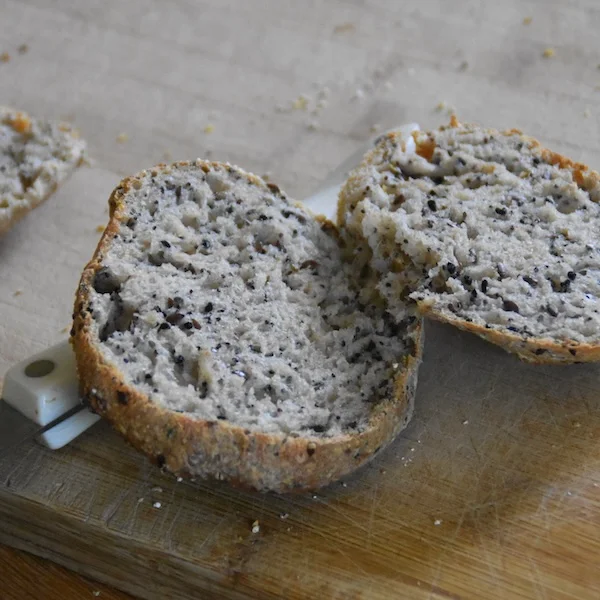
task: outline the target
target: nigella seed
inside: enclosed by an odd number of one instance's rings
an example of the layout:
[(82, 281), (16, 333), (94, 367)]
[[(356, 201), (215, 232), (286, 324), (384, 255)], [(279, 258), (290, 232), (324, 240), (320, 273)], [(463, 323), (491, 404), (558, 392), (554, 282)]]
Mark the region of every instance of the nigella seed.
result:
[(178, 324), (184, 317), (185, 316), (181, 313), (176, 313), (178, 312), (170, 314), (166, 318), (166, 320), (169, 324), (174, 325)]
[(208, 302), (205, 306), (204, 309), (204, 313), (209, 313), (213, 311), (214, 307), (213, 303), (212, 302)]
[(171, 246), (171, 244), (166, 240), (161, 240), (161, 245), (166, 248), (170, 248)]
[(488, 281), (485, 279), (483, 279), (481, 283), (481, 291), (484, 293), (486, 293), (488, 288)]
[(456, 267), (453, 263), (449, 262), (448, 262), (446, 266), (446, 268), (449, 274), (453, 275), (456, 271)]
[(568, 279), (572, 281), (574, 281), (576, 278), (576, 273), (572, 271), (569, 271), (567, 274)]
[(531, 277), (526, 275), (527, 276), (523, 276), (523, 280), (527, 283), (532, 287), (537, 287), (538, 283), (532, 278)]
[(518, 305), (514, 302), (510, 300), (504, 300), (503, 305), (503, 310), (510, 312), (514, 312), (519, 313), (519, 309)]
[(431, 199), (427, 201), (427, 204), (430, 210), (434, 212), (437, 211), (437, 206), (435, 200)]
[(468, 275), (464, 275), (463, 280), (465, 284), (466, 285), (468, 286), (472, 284), (472, 278)]
[(185, 329), (189, 330), (193, 328), (194, 327), (193, 323), (188, 321), (189, 322), (186, 322), (181, 326)]
[(179, 365), (183, 365), (183, 364), (185, 360), (183, 356), (181, 355), (177, 355), (174, 359), (175, 364)]
[(164, 322), (159, 325), (158, 330), (160, 331), (168, 329), (170, 329), (170, 325), (168, 323)]
[(552, 307), (549, 304), (546, 308), (546, 310), (550, 316), (555, 317), (559, 316), (558, 315), (558, 312)]
[(507, 209), (503, 207), (498, 207), (494, 209), (496, 213), (501, 216), (505, 216), (507, 213)]

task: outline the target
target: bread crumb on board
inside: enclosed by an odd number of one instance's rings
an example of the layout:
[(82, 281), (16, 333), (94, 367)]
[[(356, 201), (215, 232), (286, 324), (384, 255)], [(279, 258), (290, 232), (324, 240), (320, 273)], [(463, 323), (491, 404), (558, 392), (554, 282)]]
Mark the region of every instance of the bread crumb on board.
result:
[(124, 133), (121, 133), (116, 136), (116, 141), (119, 143), (126, 143), (129, 139), (129, 138), (128, 134)]
[(0, 54), (0, 62), (6, 63), (10, 61), (10, 55), (8, 52), (4, 52)]
[(26, 44), (21, 44), (17, 49), (18, 53), (20, 54), (24, 54), (28, 52), (29, 48), (30, 47)]
[(355, 31), (356, 27), (353, 23), (349, 22), (345, 23), (339, 24), (334, 27), (333, 32), (336, 34), (351, 33)]
[(531, 24), (532, 20), (532, 18), (531, 16), (527, 16), (523, 18), (523, 22), (522, 20), (523, 25), (527, 25)]
[(554, 48), (548, 47), (543, 52), (543, 57), (546, 58), (551, 58), (555, 55), (555, 51)]
[(279, 516), (281, 520), (284, 520), (288, 518), (289, 517), (289, 513), (285, 512), (280, 514)]
[(255, 520), (252, 524), (251, 530), (253, 534), (256, 534), (260, 532), (260, 524), (258, 520)]
[(101, 593), (99, 590), (95, 590), (92, 592), (93, 596), (98, 597), (102, 594)]
[(160, 509), (162, 507), (162, 503), (158, 501), (155, 501), (153, 504), (153, 508), (158, 509)]
[(309, 102), (309, 98), (305, 95), (301, 95), (293, 102), (292, 107), (295, 110), (306, 110)]
[(105, 228), (105, 225), (97, 225), (95, 229), (96, 232), (100, 233), (104, 232)]
[(441, 525), (442, 524), (442, 520), (440, 519), (435, 519), (434, 521), (434, 525), (437, 526)]
[(17, 291), (16, 289), (13, 295), (16, 297), (16, 296), (20, 296), (23, 292), (21, 289), (17, 289)]
[(204, 133), (209, 134), (213, 133), (215, 129), (214, 125), (210, 124), (209, 124), (204, 127)]

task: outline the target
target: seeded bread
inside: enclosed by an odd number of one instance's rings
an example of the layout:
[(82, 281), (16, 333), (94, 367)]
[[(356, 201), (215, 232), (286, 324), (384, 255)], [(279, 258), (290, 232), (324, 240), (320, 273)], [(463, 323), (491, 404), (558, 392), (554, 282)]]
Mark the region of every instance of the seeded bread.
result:
[(83, 395), (130, 442), (172, 473), (221, 479), (259, 490), (287, 491), (316, 488), (336, 480), (366, 462), (406, 426), (411, 416), (421, 347), (421, 321), (409, 310), (393, 319), (382, 307), (380, 298), (364, 306), (351, 282), (351, 267), (343, 263), (341, 242), (334, 226), (291, 202), (279, 188), (230, 165), (200, 161), (157, 167), (123, 180), (110, 197), (110, 222), (91, 261), (85, 269), (77, 292), (72, 337)]
[(84, 159), (85, 144), (70, 126), (31, 118), (23, 112), (0, 106), (0, 235), (4, 233), (15, 223), (27, 213), (48, 198), (55, 190)]
[(544, 148), (535, 140), (516, 130), (504, 132), (462, 125), (453, 119), (451, 125), (432, 132), (415, 132), (407, 138), (396, 132), (384, 136), (349, 178), (340, 195), (337, 220), (362, 269), (376, 273), (378, 289), (393, 307), (395, 301), (402, 307), (408, 298), (416, 302), (421, 313), (477, 334), (533, 363), (562, 363), (600, 360), (600, 189), (598, 173)]

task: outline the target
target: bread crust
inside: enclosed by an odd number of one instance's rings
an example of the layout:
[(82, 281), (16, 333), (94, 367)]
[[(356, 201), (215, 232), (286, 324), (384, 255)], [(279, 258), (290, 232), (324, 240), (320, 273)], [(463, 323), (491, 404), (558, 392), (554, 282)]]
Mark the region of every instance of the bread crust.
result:
[[(470, 332), (516, 355), (526, 362), (537, 364), (567, 364), (600, 361), (600, 345), (586, 344), (571, 340), (559, 342), (549, 338), (526, 337), (510, 332), (503, 332), (467, 321), (458, 317), (449, 315), (436, 310), (436, 306), (424, 301), (418, 301), (417, 306), (421, 315), (456, 326), (462, 330)], [(524, 140), (533, 147), (539, 148), (544, 159), (548, 162), (573, 171), (573, 178), (580, 187), (586, 190), (590, 190), (600, 185), (600, 174), (584, 164), (576, 162), (564, 156), (543, 147), (539, 141), (529, 136), (524, 135), (517, 129), (510, 129), (500, 133), (523, 135)], [(361, 166), (351, 174), (341, 190), (337, 210), (337, 223), (340, 228), (345, 227), (345, 215), (355, 193), (363, 187), (364, 169), (368, 169), (377, 153), (376, 148), (366, 155)], [(384, 137), (401, 145), (405, 143), (397, 132), (389, 132)], [(464, 127), (454, 115), (449, 125), (440, 127), (441, 130)], [(430, 154), (434, 151), (426, 141), (421, 150), (417, 144), (416, 153)], [(352, 235), (359, 235), (357, 231)]]
[[(408, 423), (412, 415), (418, 368), (421, 358), (423, 339), (422, 324), (417, 325), (414, 350), (411, 355), (400, 358), (394, 385), (394, 397), (377, 405), (365, 430), (360, 433), (329, 438), (309, 437), (296, 437), (252, 431), (220, 420), (212, 421), (192, 418), (157, 405), (135, 387), (118, 368), (104, 357), (99, 348), (100, 343), (91, 326), (92, 318), (87, 309), (94, 275), (101, 266), (104, 253), (119, 230), (127, 195), (148, 172), (144, 171), (122, 181), (109, 198), (110, 220), (91, 260), (85, 268), (76, 294), (71, 341), (75, 353), (81, 393), (98, 413), (109, 421), (118, 432), (136, 448), (146, 454), (158, 465), (177, 475), (225, 480), (242, 487), (263, 491), (287, 492), (317, 489), (346, 475), (367, 462), (390, 442)], [(169, 169), (194, 165), (203, 168), (223, 166), (219, 163), (200, 161), (180, 162), (170, 166), (162, 164), (149, 171), (164, 172)], [(255, 184), (265, 188), (265, 183), (254, 175), (245, 174)]]

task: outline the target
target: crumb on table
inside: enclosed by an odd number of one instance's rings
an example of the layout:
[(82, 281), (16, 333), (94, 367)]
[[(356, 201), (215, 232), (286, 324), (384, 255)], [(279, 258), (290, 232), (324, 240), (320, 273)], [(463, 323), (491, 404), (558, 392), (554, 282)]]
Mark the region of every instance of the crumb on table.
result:
[(543, 52), (543, 57), (546, 58), (550, 58), (554, 56), (555, 55), (555, 51), (553, 48), (549, 47), (550, 48), (546, 48)]
[(117, 135), (116, 140), (119, 143), (123, 143), (127, 142), (129, 138), (128, 134), (124, 133), (121, 133)]
[(349, 33), (354, 32), (356, 29), (355, 24), (348, 22), (340, 24), (339, 24), (335, 26), (333, 30), (335, 34)]
[(531, 24), (532, 20), (532, 17), (530, 16), (525, 16), (523, 20), (523, 25), (527, 25)]
[(11, 57), (10, 56), (8, 52), (4, 52), (0, 54), (0, 62), (6, 63), (9, 62)]

